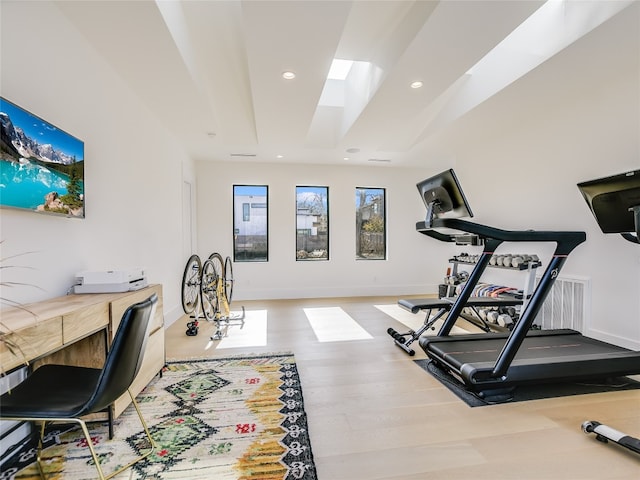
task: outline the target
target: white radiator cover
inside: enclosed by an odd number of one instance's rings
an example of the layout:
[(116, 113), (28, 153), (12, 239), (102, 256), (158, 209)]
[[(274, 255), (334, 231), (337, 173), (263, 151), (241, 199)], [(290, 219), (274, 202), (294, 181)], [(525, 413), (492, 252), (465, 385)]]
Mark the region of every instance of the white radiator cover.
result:
[[(534, 323), (544, 329), (554, 329), (569, 328), (583, 333), (589, 324), (588, 297), (590, 299), (591, 279), (587, 277), (567, 276), (559, 276), (554, 283)], [(536, 284), (541, 279), (537, 277)]]

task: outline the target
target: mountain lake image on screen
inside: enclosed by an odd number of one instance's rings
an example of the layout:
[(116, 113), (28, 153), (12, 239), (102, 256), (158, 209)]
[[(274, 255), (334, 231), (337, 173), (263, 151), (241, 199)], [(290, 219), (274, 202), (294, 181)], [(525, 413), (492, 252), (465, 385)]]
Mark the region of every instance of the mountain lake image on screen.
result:
[(0, 97), (0, 207), (18, 209), (84, 219), (85, 213), (84, 150), (84, 142), (7, 100)]

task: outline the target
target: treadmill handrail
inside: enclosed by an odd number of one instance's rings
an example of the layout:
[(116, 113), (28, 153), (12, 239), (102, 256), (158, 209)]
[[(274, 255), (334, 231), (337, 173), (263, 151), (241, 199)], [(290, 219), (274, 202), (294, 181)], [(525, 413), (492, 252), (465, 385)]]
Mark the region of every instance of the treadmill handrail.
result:
[[(442, 228), (453, 229), (478, 235), (483, 238), (492, 238), (500, 241), (517, 242), (556, 242), (558, 246), (555, 253), (559, 255), (569, 254), (575, 247), (586, 240), (586, 234), (582, 231), (544, 231), (534, 230), (514, 231), (501, 229), (464, 220), (455, 218), (441, 218), (432, 220), (432, 228), (427, 228), (424, 221), (416, 222), (416, 230), (424, 234), (443, 241), (453, 241), (453, 240), (441, 238), (433, 234), (435, 228)], [(454, 238), (450, 235), (444, 234), (437, 232), (440, 236)]]

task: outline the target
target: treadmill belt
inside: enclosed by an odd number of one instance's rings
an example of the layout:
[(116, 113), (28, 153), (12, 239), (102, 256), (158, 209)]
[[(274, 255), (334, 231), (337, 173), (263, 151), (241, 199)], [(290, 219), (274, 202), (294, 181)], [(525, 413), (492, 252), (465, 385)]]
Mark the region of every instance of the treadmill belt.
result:
[[(586, 355), (605, 355), (613, 353), (629, 352), (624, 348), (615, 346), (578, 334), (572, 335), (538, 335), (526, 337), (514, 359), (515, 364), (520, 360), (538, 360), (543, 364), (545, 358), (555, 358), (567, 356)], [(444, 342), (432, 341), (428, 342), (428, 350), (458, 370), (465, 364), (470, 363), (495, 362), (505, 342), (504, 336), (500, 338), (489, 338), (470, 341), (448, 341)]]

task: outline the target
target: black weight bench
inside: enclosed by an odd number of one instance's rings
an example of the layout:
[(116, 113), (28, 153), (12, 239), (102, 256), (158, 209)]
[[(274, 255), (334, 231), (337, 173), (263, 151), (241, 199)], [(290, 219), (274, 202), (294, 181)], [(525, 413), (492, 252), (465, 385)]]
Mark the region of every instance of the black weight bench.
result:
[[(411, 356), (415, 354), (414, 350), (410, 348), (411, 344), (417, 340), (430, 328), (434, 329), (435, 322), (449, 312), (456, 301), (456, 297), (445, 297), (441, 298), (399, 299), (398, 305), (414, 314), (426, 311), (424, 323), (418, 330), (410, 330), (405, 333), (400, 333), (390, 327), (387, 332), (394, 340), (395, 344)], [(464, 306), (474, 311), (475, 317), (470, 317), (461, 313), (462, 318), (476, 325), (487, 333), (492, 329), (479, 313), (477, 308), (512, 307), (522, 305), (523, 300), (512, 295), (493, 297), (470, 297)], [(432, 318), (431, 310), (438, 310)]]

